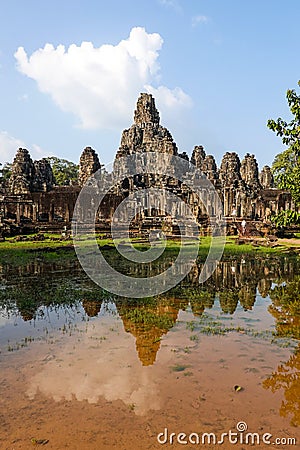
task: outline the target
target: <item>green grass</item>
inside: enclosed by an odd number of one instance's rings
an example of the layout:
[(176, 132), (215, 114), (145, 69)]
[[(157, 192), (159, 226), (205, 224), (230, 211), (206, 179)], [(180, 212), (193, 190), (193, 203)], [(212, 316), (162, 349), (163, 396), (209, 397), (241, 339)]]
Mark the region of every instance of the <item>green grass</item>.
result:
[(227, 237), (226, 238), (226, 243), (225, 247), (224, 252), (227, 255), (236, 254), (234, 255), (241, 254), (253, 254), (260, 253), (267, 254), (272, 253), (272, 254), (276, 253), (280, 253), (288, 247), (288, 245), (281, 246), (275, 247), (269, 247), (261, 245), (257, 246), (253, 246), (252, 244), (242, 244), (240, 245), (235, 243), (235, 241), (236, 237), (233, 237), (229, 236)]
[(137, 325), (142, 326), (145, 328), (150, 328), (153, 326), (165, 330), (167, 330), (173, 327), (174, 323), (171, 317), (167, 314), (157, 314), (154, 312), (140, 308), (129, 309), (129, 310), (125, 312), (126, 319)]
[[(25, 264), (29, 261), (38, 257), (47, 260), (52, 260), (66, 258), (75, 257), (75, 252), (65, 252), (64, 247), (69, 248), (73, 246), (73, 239), (62, 239), (61, 234), (56, 234), (44, 233), (45, 240), (39, 241), (34, 240), (35, 234), (25, 237), (29, 240), (19, 241), (14, 237), (6, 238), (5, 242), (0, 242), (0, 264)], [(290, 249), (288, 242), (281, 246), (272, 248), (261, 246), (254, 247), (250, 244), (237, 245), (235, 242), (235, 237), (227, 237), (224, 252), (224, 256), (248, 254), (254, 255), (259, 254), (279, 254)], [(180, 239), (168, 239), (166, 243), (166, 248), (161, 258), (167, 255), (177, 257), (181, 243)], [(209, 252), (211, 241), (211, 237), (201, 237), (198, 253), (198, 260), (205, 260)], [(117, 243), (132, 244), (137, 250), (144, 251), (150, 248), (146, 241), (136, 239), (128, 240), (120, 239)], [(104, 238), (100, 235), (96, 235), (96, 239), (100, 249), (104, 246), (111, 246), (114, 251), (114, 242), (109, 238)], [(196, 243), (186, 241), (184, 247), (184, 251), (188, 253), (193, 250)], [(83, 236), (80, 244), (85, 246), (92, 245), (91, 237)], [(164, 245), (157, 242), (158, 247)], [(105, 251), (112, 251), (109, 248)]]
[(241, 333), (256, 338), (265, 340), (278, 346), (284, 348), (289, 347), (294, 348), (298, 341), (294, 334), (282, 336), (274, 330), (254, 330), (250, 327), (234, 326), (232, 323), (230, 327), (223, 323), (224, 317), (216, 318), (206, 313), (204, 313), (199, 319), (186, 322), (186, 328), (192, 332), (190, 336), (191, 341), (199, 342), (201, 335), (207, 335), (211, 336), (220, 335), (225, 335), (230, 332)]
[(182, 372), (186, 370), (189, 366), (177, 364), (177, 365), (171, 367), (171, 371), (176, 372)]

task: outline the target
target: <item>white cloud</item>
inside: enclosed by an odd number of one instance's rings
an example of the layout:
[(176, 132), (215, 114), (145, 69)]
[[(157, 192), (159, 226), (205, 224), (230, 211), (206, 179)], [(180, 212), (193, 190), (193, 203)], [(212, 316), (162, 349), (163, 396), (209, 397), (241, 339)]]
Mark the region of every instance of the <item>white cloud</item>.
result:
[(19, 102), (20, 101), (24, 101), (24, 102), (28, 101), (29, 98), (28, 94), (24, 94), (18, 97)]
[(132, 115), (132, 110), (140, 92), (148, 90), (164, 92), (165, 108), (175, 104), (179, 107), (190, 106), (190, 99), (180, 88), (170, 89), (165, 86), (153, 87), (158, 81), (160, 72), (160, 66), (158, 60), (160, 50), (163, 44), (163, 38), (157, 33), (148, 34), (142, 27), (136, 27), (131, 30), (128, 38), (121, 41), (115, 46), (106, 44), (97, 48), (90, 42), (83, 42), (79, 47), (72, 43), (67, 50), (62, 44), (55, 48), (50, 44), (36, 51), (29, 58), (23, 47), (19, 47), (15, 54), (18, 70), (36, 81), (41, 92), (49, 94), (53, 100), (63, 111), (73, 113), (79, 118), (81, 127), (88, 129), (105, 128), (111, 129), (129, 125), (128, 120)]
[(15, 155), (19, 147), (28, 149), (33, 160), (45, 157), (50, 155), (40, 147), (38, 145), (34, 144), (29, 148), (23, 141), (14, 137), (10, 135), (5, 131), (0, 131), (0, 162), (3, 163), (8, 162), (12, 162)]
[(151, 93), (158, 101), (158, 103), (164, 104), (168, 108), (175, 108), (173, 107), (179, 108), (182, 106), (191, 106), (192, 102), (191, 98), (186, 94), (184, 92), (181, 88), (176, 88), (172, 90), (169, 89), (164, 86), (160, 86), (157, 88), (155, 88), (150, 85), (145, 85), (145, 87), (149, 93)]
[[(76, 343), (76, 358), (73, 351), (74, 345), (72, 338), (64, 341), (60, 348), (57, 347), (56, 356), (40, 363), (34, 375), (29, 381), (29, 385), (26, 393), (31, 400), (41, 393), (46, 396), (51, 397), (56, 401), (69, 400), (87, 401), (92, 404), (98, 402), (99, 398), (103, 397), (109, 402), (121, 400), (127, 405), (135, 404), (134, 413), (141, 416), (152, 410), (157, 410), (161, 408), (159, 376), (152, 367), (143, 367), (137, 357), (135, 350), (135, 344), (133, 336), (125, 333), (121, 324), (114, 323), (114, 328), (118, 326), (118, 334), (111, 330), (112, 321), (102, 315), (101, 321), (93, 322), (93, 326), (87, 326), (86, 331)], [(90, 343), (100, 341), (105, 329), (106, 340), (100, 344), (102, 349)]]
[(159, 0), (159, 3), (164, 6), (171, 8), (178, 12), (181, 11), (181, 8), (178, 2), (178, 0)]
[(192, 26), (195, 27), (200, 24), (202, 24), (207, 23), (209, 19), (208, 18), (207, 16), (203, 15), (197, 15), (192, 18)]
[(174, 117), (181, 111), (183, 107), (192, 107), (192, 101), (190, 97), (180, 88), (176, 88), (172, 90), (169, 89), (164, 86), (159, 86), (157, 89), (150, 85), (145, 85), (147, 92), (152, 94), (156, 101), (156, 105), (159, 111), (161, 116), (168, 118)]
[(24, 142), (11, 136), (6, 132), (1, 130), (0, 135), (0, 162), (4, 163), (5, 162), (11, 162), (18, 148), (20, 147), (24, 148), (25, 146)]

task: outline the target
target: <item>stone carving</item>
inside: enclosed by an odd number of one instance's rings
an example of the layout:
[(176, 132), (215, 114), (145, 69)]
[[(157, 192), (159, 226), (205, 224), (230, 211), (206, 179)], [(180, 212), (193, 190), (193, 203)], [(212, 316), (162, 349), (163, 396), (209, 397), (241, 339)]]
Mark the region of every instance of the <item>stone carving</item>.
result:
[(219, 172), (219, 177), (223, 187), (233, 187), (237, 188), (242, 185), (241, 181), (240, 166), (241, 168), (240, 160), (238, 156), (235, 152), (225, 152), (227, 153), (223, 156)]
[(203, 146), (195, 146), (192, 153), (191, 159), (191, 163), (195, 165), (198, 169), (200, 169), (202, 168), (202, 164), (206, 156)]
[(80, 157), (79, 169), (79, 173), (78, 180), (80, 185), (83, 186), (87, 181), (97, 170), (101, 169), (101, 165), (97, 154), (94, 149), (90, 147), (86, 147), (82, 153)]
[[(120, 146), (114, 162), (114, 172), (118, 175), (122, 175), (128, 173), (127, 167), (124, 167), (123, 156), (136, 155), (136, 165), (137, 175), (134, 177), (125, 178), (124, 182), (120, 187), (121, 194), (126, 195), (133, 190), (152, 187), (167, 187), (173, 190), (178, 185), (178, 181), (174, 178), (168, 179), (162, 175), (154, 173), (140, 175), (138, 171), (138, 165), (143, 163), (143, 155), (148, 152), (159, 152), (161, 155), (162, 172), (170, 172), (169, 161), (169, 155), (178, 156), (178, 150), (171, 134), (168, 130), (160, 125), (159, 113), (156, 108), (154, 99), (151, 94), (141, 94), (138, 100), (136, 109), (134, 115), (134, 123), (130, 128), (123, 131)], [(188, 155), (184, 152), (181, 156), (183, 160), (188, 161)], [(165, 161), (163, 155), (166, 155)]]
[(159, 125), (160, 120), (158, 111), (155, 106), (155, 101), (151, 94), (142, 93), (139, 97), (134, 115), (134, 123), (130, 128), (123, 131), (119, 149), (116, 155), (116, 159), (120, 158), (121, 156), (130, 155), (134, 153), (155, 152), (167, 153), (173, 155), (178, 155), (178, 150), (170, 132), (165, 128)]
[(151, 94), (141, 93), (139, 98), (137, 102), (137, 106), (134, 115), (134, 121), (136, 125), (142, 128), (146, 127), (148, 123), (153, 128), (154, 127), (158, 128), (159, 126), (160, 119), (158, 110), (156, 108), (154, 99)]
[(49, 162), (46, 158), (42, 159), (34, 162), (35, 175), (33, 185), (33, 190), (36, 191), (46, 191), (44, 192), (51, 190), (54, 184), (54, 178), (51, 166)]
[(241, 175), (241, 164), (238, 155), (234, 152), (226, 152), (222, 160), (219, 172), (220, 184), (221, 184), (220, 191), (224, 206), (224, 216), (248, 216), (249, 212), (248, 198), (249, 190)]
[(274, 187), (274, 180), (273, 175), (269, 166), (264, 166), (261, 172), (260, 173), (259, 178), (261, 186), (265, 189), (269, 189)]
[(19, 195), (20, 194), (27, 194), (32, 190), (34, 181), (35, 171), (34, 165), (32, 160), (27, 149), (19, 148), (14, 159), (12, 167), (12, 172), (9, 181), (9, 191), (13, 194)]
[(201, 167), (200, 165), (201, 170), (214, 185), (217, 185), (219, 180), (219, 176), (216, 163), (214, 157), (211, 155), (207, 155), (202, 162)]
[(247, 153), (244, 158), (241, 164), (241, 170), (240, 168), (241, 177), (247, 185), (251, 187), (253, 191), (254, 190), (258, 190), (262, 188), (261, 187), (259, 180), (258, 173), (258, 165), (255, 156), (248, 153)]

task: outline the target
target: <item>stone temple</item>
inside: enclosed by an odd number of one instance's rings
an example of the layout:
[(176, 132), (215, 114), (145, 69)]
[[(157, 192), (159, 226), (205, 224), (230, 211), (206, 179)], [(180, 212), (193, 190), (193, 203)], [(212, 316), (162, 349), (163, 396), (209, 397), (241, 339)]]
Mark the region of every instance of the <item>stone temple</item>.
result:
[[(236, 152), (227, 152), (223, 157), (219, 168), (213, 155), (208, 155), (201, 145), (195, 146), (190, 159), (186, 152), (180, 153), (169, 130), (160, 125), (160, 115), (155, 105), (155, 101), (151, 94), (142, 93), (138, 99), (132, 126), (122, 132), (120, 146), (116, 153), (113, 172), (122, 172), (122, 156), (141, 155), (152, 152), (160, 154), (167, 165), (169, 155), (181, 158), (184, 166), (186, 180), (190, 177), (189, 168), (195, 166), (209, 179), (217, 192), (223, 204), (223, 215), (229, 219), (261, 222), (269, 219), (271, 214), (275, 214), (282, 210), (294, 208), (290, 193), (274, 187), (273, 177), (270, 169), (267, 165), (259, 172), (258, 165), (255, 156), (247, 153), (241, 162)], [(5, 225), (16, 226), (20, 231), (23, 227), (49, 229), (62, 228), (62, 224), (68, 226), (71, 222), (76, 200), (83, 186), (92, 183), (89, 177), (96, 172), (100, 175), (97, 189), (104, 189), (113, 175), (105, 171), (95, 150), (87, 146), (80, 156), (78, 184), (68, 186), (56, 186), (50, 164), (46, 159), (33, 162), (27, 149), (19, 148), (13, 162), (11, 176), (6, 186), (0, 186), (0, 227)], [(202, 223), (208, 213), (212, 218), (215, 213), (213, 204), (208, 201), (205, 212), (193, 192), (175, 178), (165, 177), (159, 174), (138, 174), (134, 176), (126, 178), (106, 194), (98, 210), (96, 227), (104, 229), (108, 227), (117, 205), (132, 192), (149, 187), (163, 188), (174, 192), (190, 206), (198, 223)], [(153, 210), (144, 204), (137, 219), (151, 226), (151, 222), (163, 220), (167, 213), (162, 208)], [(89, 214), (89, 200), (85, 206), (85, 214)]]

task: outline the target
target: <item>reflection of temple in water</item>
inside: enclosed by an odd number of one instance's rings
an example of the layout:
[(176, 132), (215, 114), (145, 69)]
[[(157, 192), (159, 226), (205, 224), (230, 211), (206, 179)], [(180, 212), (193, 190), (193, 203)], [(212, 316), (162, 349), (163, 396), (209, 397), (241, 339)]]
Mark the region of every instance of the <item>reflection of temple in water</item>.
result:
[[(118, 314), (124, 325), (124, 329), (135, 337), (138, 355), (143, 365), (150, 365), (154, 363), (160, 346), (160, 340), (176, 323), (180, 310), (190, 310), (196, 318), (206, 311), (219, 304), (223, 313), (232, 315), (240, 304), (244, 310), (253, 310), (258, 294), (263, 298), (270, 297), (272, 303), (269, 307), (269, 312), (274, 316), (277, 336), (286, 336), (299, 338), (300, 322), (299, 314), (300, 282), (299, 278), (300, 268), (299, 260), (286, 257), (264, 258), (252, 257), (246, 260), (245, 256), (220, 262), (212, 277), (203, 284), (199, 284), (199, 277), (203, 263), (195, 264), (187, 277), (179, 284), (163, 295), (147, 299), (134, 299), (118, 298), (112, 295), (108, 295), (108, 301), (114, 304)], [(88, 317), (97, 317), (106, 303), (107, 295), (100, 288), (84, 278), (77, 261), (64, 266), (37, 261), (17, 268), (17, 272), (3, 265), (0, 275), (0, 284), (6, 288), (0, 291), (0, 309), (10, 315), (21, 315), (24, 321), (34, 320), (40, 313), (40, 308), (69, 308), (77, 304), (76, 308), (83, 308)], [(132, 276), (151, 276), (153, 268), (135, 265), (128, 270)], [(167, 258), (159, 263), (159, 271), (165, 270), (171, 263)]]
[[(208, 309), (212, 309), (218, 300), (222, 312), (226, 314), (233, 314), (240, 303), (245, 311), (253, 309), (257, 296), (257, 292), (264, 298), (270, 294), (274, 302), (269, 308), (270, 313), (276, 318), (276, 328), (278, 336), (288, 335), (294, 337), (299, 337), (300, 319), (283, 308), (280, 302), (281, 296), (276, 295), (278, 289), (288, 289), (289, 284), (298, 283), (292, 280), (295, 275), (296, 269), (293, 262), (286, 260), (278, 260), (275, 268), (270, 260), (256, 259), (247, 262), (241, 258), (240, 260), (224, 261), (220, 263), (217, 272), (203, 285), (199, 285), (198, 278), (202, 267), (195, 265), (185, 280), (162, 297), (156, 297), (144, 300), (124, 299), (114, 299), (119, 315), (123, 322), (125, 331), (130, 333), (136, 338), (136, 347), (139, 358), (143, 365), (150, 365), (154, 363), (160, 346), (160, 339), (175, 325), (180, 310), (190, 310), (196, 318), (200, 316)], [(271, 289), (273, 282), (279, 282), (284, 280), (288, 282), (285, 286)], [(299, 295), (299, 287), (293, 286), (291, 290), (294, 297)]]
[(93, 300), (88, 299), (84, 299), (83, 301), (82, 299), (82, 305), (84, 309), (86, 314), (90, 317), (96, 317), (99, 313), (101, 309), (102, 301), (98, 301), (97, 299)]
[(166, 303), (166, 299), (159, 299), (156, 301), (150, 302), (150, 304), (145, 303), (141, 305), (140, 302), (125, 301), (119, 300), (116, 304), (120, 316), (123, 322), (125, 331), (131, 333), (136, 339), (136, 349), (141, 363), (145, 366), (151, 365), (155, 362), (157, 353), (160, 347), (160, 339), (165, 334), (173, 327), (177, 320), (179, 309), (172, 305)]
[(270, 389), (274, 393), (279, 390), (284, 390), (284, 399), (279, 410), (280, 415), (284, 417), (291, 417), (291, 425), (296, 426), (294, 427), (300, 426), (300, 347), (298, 346), (296, 353), (292, 355), (288, 361), (278, 366), (277, 371), (272, 373), (263, 383), (263, 388)]
[(296, 339), (300, 339), (300, 277), (296, 276), (293, 280), (288, 283), (283, 283), (276, 286), (270, 292), (270, 297), (273, 303), (267, 308), (276, 320), (276, 329), (277, 335), (283, 337), (288, 336)]

